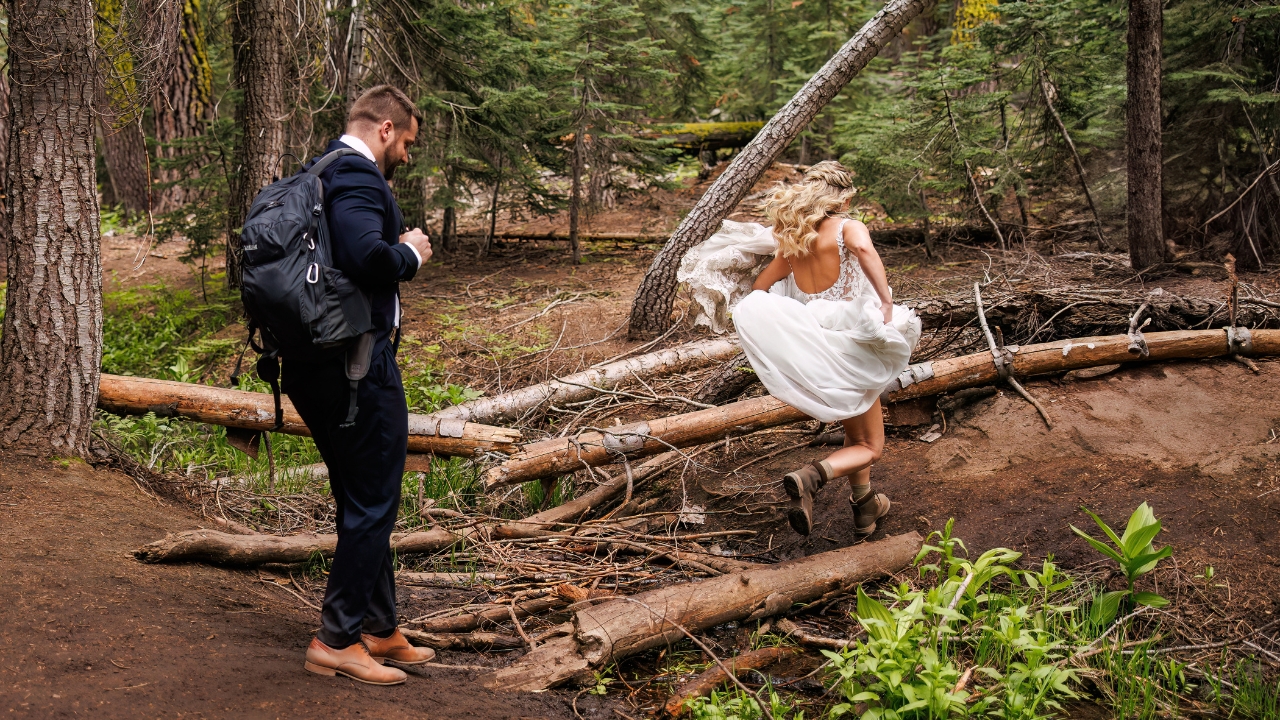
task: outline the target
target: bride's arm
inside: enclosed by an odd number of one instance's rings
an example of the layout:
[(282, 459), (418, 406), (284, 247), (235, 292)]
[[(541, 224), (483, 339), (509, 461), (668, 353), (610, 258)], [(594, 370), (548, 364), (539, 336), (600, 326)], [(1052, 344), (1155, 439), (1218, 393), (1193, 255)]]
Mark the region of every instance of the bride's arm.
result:
[(777, 282), (785, 278), (791, 274), (791, 268), (788, 262), (778, 253), (774, 258), (757, 277), (752, 287), (753, 291), (755, 290), (768, 291)]
[(863, 271), (881, 300), (885, 323), (892, 321), (892, 297), (883, 263), (874, 247), (867, 227), (860, 221), (854, 220), (845, 224), (844, 231), (846, 247), (853, 252)]

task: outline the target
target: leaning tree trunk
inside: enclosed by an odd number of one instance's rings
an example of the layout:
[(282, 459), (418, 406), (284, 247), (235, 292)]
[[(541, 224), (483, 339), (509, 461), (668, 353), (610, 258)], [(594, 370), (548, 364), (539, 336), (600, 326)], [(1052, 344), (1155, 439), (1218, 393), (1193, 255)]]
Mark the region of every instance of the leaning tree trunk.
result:
[(1162, 118), (1161, 106), (1162, 6), (1161, 0), (1131, 0), (1128, 19), (1127, 81), (1128, 91), (1126, 110), (1127, 126), (1127, 229), (1132, 269), (1141, 270), (1164, 260), (1162, 228)]
[(680, 261), (689, 249), (710, 237), (776, 159), (800, 134), (808, 124), (883, 47), (930, 4), (932, 0), (890, 0), (885, 7), (861, 28), (801, 89), (766, 125), (739, 154), (688, 214), (652, 263), (637, 291), (629, 321), (629, 335), (635, 339), (656, 336), (668, 328), (677, 287), (676, 274)]
[[(203, 31), (202, 0), (185, 0), (182, 9), (183, 14), (176, 62), (152, 102), (157, 147), (155, 156), (160, 160), (172, 160), (189, 151), (174, 146), (175, 142), (199, 136), (211, 118), (213, 75)], [(153, 209), (162, 212), (171, 211), (194, 199), (186, 188), (174, 183), (192, 175), (191, 171), (163, 167), (155, 163), (152, 176), (157, 183), (168, 186), (156, 192), (153, 198)]]
[(100, 120), (103, 139), (103, 156), (114, 197), (125, 209), (133, 213), (146, 213), (151, 207), (149, 173), (145, 138), (136, 120), (132, 120), (119, 127), (113, 127), (106, 120)]
[(237, 84), (245, 93), (239, 110), (240, 140), (227, 213), (227, 238), (226, 261), (228, 287), (239, 287), (241, 271), (240, 230), (252, 201), (261, 188), (272, 181), (284, 148), (284, 45), (286, 40), (281, 26), (284, 9), (280, 0), (240, 0), (234, 7), (233, 27)]
[(346, 96), (346, 112), (349, 114), (360, 92), (363, 73), (365, 24), (364, 9), (359, 0), (351, 0), (350, 33), (350, 44), (346, 74), (344, 92)]
[(11, 212), (6, 310), (0, 348), (0, 446), (35, 455), (87, 455), (101, 360), (102, 319), (99, 209), (96, 194), (94, 133), (95, 59), (94, 3), (90, 0), (10, 0), (7, 5), (11, 102), (8, 145), (12, 157), (6, 182)]

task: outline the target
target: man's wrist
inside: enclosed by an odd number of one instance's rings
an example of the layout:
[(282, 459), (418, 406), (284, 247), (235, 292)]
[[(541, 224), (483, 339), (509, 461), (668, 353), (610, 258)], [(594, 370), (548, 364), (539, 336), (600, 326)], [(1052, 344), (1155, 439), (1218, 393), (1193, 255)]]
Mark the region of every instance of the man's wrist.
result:
[(417, 265), (420, 270), (423, 263), (423, 259), (421, 253), (417, 249), (412, 243), (405, 243), (410, 249), (413, 253), (417, 261)]

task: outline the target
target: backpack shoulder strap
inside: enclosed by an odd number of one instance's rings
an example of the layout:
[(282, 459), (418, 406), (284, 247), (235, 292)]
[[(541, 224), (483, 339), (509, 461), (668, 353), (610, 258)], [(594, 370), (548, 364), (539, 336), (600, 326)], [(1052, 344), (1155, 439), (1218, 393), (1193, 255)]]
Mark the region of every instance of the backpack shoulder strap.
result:
[(359, 151), (353, 148), (340, 148), (324, 155), (311, 166), (308, 170), (309, 173), (318, 176), (333, 162), (342, 157), (354, 155), (362, 155)]

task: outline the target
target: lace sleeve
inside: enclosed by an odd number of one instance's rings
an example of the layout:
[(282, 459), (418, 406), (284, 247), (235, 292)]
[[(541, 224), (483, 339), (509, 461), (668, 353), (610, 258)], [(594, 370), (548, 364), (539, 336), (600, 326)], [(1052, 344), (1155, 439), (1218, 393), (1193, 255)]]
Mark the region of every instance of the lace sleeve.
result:
[(725, 220), (718, 232), (701, 244), (689, 250), (681, 262), (677, 275), (678, 281), (686, 285), (700, 309), (694, 324), (708, 326), (715, 334), (723, 333), (730, 328), (729, 313), (741, 298), (750, 293), (753, 282), (777, 251), (777, 243), (770, 228), (754, 223), (744, 223)]

